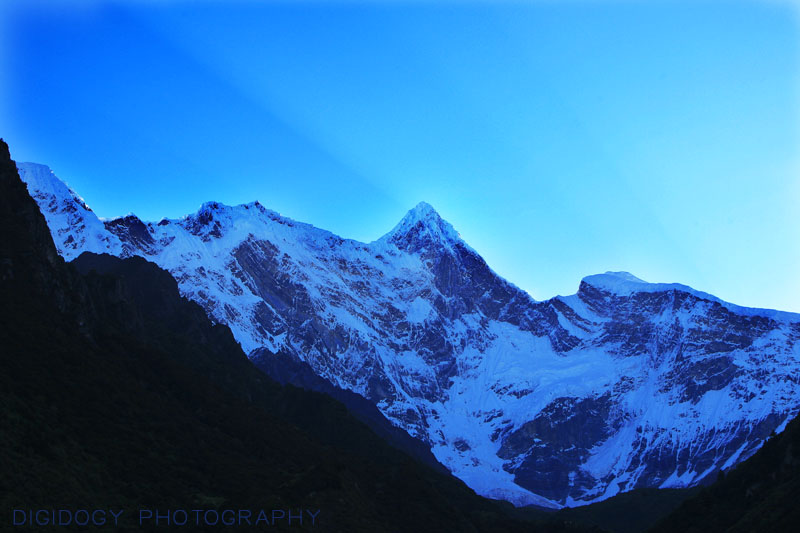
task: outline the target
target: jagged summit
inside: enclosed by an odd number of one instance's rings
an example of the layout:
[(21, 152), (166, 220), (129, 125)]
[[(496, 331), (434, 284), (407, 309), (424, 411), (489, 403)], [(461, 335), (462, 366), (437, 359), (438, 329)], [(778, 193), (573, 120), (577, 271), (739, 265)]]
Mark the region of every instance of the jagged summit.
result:
[[(107, 229), (113, 234), (119, 234), (123, 226), (136, 225), (136, 232), (144, 242), (151, 242), (141, 230), (146, 226), (157, 225), (143, 220), (132, 213), (108, 218), (97, 217), (83, 199), (55, 174), (49, 166), (37, 163), (26, 162), (17, 164), (20, 175), (37, 201), (48, 205), (45, 214), (50, 225), (56, 227), (68, 226), (90, 228), (91, 241), (103, 241), (89, 247), (90, 251), (100, 252), (108, 248), (116, 254), (125, 248), (112, 236), (103, 235)], [(258, 201), (235, 205), (228, 205), (218, 201), (208, 201), (203, 203), (195, 213), (188, 214), (178, 219), (162, 218), (157, 224), (158, 228), (177, 223), (185, 226), (197, 235), (203, 234), (209, 237), (220, 237), (224, 227), (236, 226), (253, 215), (258, 214), (287, 227), (304, 228), (324, 238), (333, 235), (327, 231), (306, 223), (296, 221), (264, 206)], [(409, 211), (393, 229), (376, 242), (391, 243), (404, 251), (415, 252), (448, 249), (455, 243), (461, 244), (465, 249), (472, 250), (463, 240), (450, 223), (443, 219), (429, 203), (422, 201)], [(56, 239), (59, 252), (70, 260), (77, 256), (80, 248), (85, 248), (87, 243), (60, 242)], [(58, 214), (68, 218), (66, 224), (53, 218)]]
[(216, 201), (209, 201), (203, 203), (199, 211), (214, 211), (219, 210), (227, 206)]
[(459, 234), (450, 223), (443, 219), (429, 203), (422, 201), (410, 210), (406, 214), (396, 226), (379, 240), (393, 243), (401, 249), (408, 251), (421, 251), (429, 249), (432, 245), (463, 243)]
[[(234, 205), (230, 205), (217, 201), (208, 201), (203, 203), (195, 213), (187, 214), (182, 217), (183, 220), (195, 218), (204, 218), (208, 219), (223, 215), (232, 216), (247, 216), (249, 212), (267, 214), (270, 219), (275, 220), (279, 219), (283, 221), (303, 225), (308, 225), (284, 216), (277, 212), (266, 208), (257, 200), (251, 202)], [(175, 220), (167, 219), (174, 222)]]
[(441, 217), (432, 205), (424, 201), (421, 201), (413, 208), (407, 213), (408, 216), (412, 216), (416, 217), (420, 219), (434, 219), (441, 220)]

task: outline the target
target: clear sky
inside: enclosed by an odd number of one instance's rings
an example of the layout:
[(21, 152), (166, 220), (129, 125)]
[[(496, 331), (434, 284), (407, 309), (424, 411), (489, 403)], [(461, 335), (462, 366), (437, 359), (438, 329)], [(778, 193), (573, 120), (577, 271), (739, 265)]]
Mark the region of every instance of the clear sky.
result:
[(147, 220), (182, 216), (210, 199), (234, 205), (256, 200), (286, 215), (365, 242), (381, 236), (421, 199), (431, 203), (498, 272), (539, 299), (574, 293), (582, 276), (609, 270), (627, 270), (648, 281), (684, 283), (738, 304), (800, 311), (800, 18), (797, 3), (776, 1), (525, 1), (225, 2), (3, 0), (0, 4), (0, 130), (17, 160), (47, 163), (103, 217), (134, 213)]

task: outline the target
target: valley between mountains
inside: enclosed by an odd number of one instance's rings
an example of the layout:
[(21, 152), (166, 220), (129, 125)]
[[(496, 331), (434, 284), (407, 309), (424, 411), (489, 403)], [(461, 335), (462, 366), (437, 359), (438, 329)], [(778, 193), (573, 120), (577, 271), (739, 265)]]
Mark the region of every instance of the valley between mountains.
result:
[(84, 201), (42, 164), (19, 163), (19, 173), (45, 217), (59, 253), (69, 261), (88, 251), (124, 257), (141, 256), (169, 271), (177, 281), (182, 295), (200, 304), (214, 322), (226, 324), (254, 363), (271, 368), (302, 364), (335, 387), (352, 391), (369, 400), (394, 424), (425, 443), (441, 463), (482, 496), (554, 508), (592, 503), (632, 489), (688, 487), (717, 478), (718, 473), (752, 456), (773, 432), (780, 433), (800, 409), (800, 314), (740, 307), (680, 284), (647, 283), (626, 272), (612, 272), (584, 277), (576, 294), (539, 301), (499, 276), (428, 203), (418, 204), (388, 233), (371, 244), (354, 241), (285, 217), (256, 202), (233, 207), (211, 202), (181, 219), (146, 222), (133, 215), (101, 221)]

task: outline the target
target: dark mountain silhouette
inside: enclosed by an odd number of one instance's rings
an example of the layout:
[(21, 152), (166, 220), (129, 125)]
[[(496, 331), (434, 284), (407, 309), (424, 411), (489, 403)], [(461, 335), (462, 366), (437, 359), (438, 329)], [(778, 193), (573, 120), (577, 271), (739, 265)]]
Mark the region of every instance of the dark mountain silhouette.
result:
[(250, 356), (253, 364), (277, 382), (284, 385), (289, 384), (305, 389), (323, 393), (341, 402), (353, 416), (365, 424), (384, 440), (393, 446), (405, 452), (414, 458), (443, 473), (450, 473), (447, 469), (437, 461), (427, 444), (409, 435), (406, 431), (391, 424), (375, 405), (357, 393), (337, 387), (315, 373), (309, 365), (284, 352), (274, 354), (262, 348)]

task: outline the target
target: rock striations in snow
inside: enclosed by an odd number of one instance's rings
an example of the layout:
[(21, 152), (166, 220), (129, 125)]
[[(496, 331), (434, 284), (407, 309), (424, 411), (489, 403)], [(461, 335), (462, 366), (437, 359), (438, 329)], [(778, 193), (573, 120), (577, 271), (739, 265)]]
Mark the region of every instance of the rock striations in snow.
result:
[(143, 256), (172, 272), (184, 295), (200, 303), (214, 320), (228, 324), (245, 350), (257, 357), (278, 353), (304, 362), (334, 385), (355, 391), (375, 403), (390, 420), (428, 443), (439, 460), (480, 494), (513, 502), (557, 507), (597, 501), (636, 487), (681, 487), (696, 484), (750, 456), (774, 430), (779, 432), (800, 406), (800, 315), (738, 307), (680, 284), (649, 284), (627, 273), (613, 272), (583, 278), (577, 294), (539, 302), (498, 276), (427, 203), (418, 204), (390, 233), (370, 244), (356, 242), (282, 216), (255, 203), (231, 207), (211, 202), (184, 219), (145, 223), (132, 215), (103, 222), (43, 165), (19, 164), (21, 175), (45, 215), (60, 253), (69, 260), (86, 251)]

